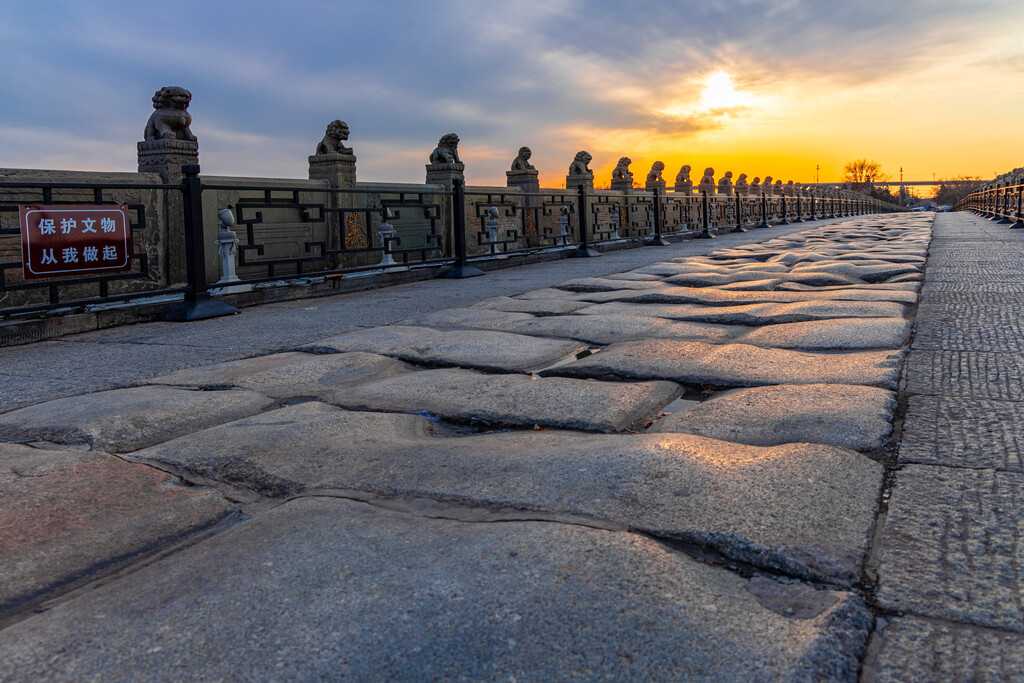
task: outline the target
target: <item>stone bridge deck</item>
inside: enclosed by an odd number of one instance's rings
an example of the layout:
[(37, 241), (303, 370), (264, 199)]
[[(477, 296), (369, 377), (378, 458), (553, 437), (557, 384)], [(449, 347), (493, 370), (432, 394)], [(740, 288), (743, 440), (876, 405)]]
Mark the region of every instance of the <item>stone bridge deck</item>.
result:
[(121, 678), (176, 679), (567, 679), (936, 680), (1024, 676), (1022, 374), (1019, 295), (1024, 287), (1024, 237), (966, 213), (900, 215), (816, 223), (501, 271), (471, 281), (437, 281), (248, 310), (241, 316), (185, 325), (146, 324), (0, 350), (0, 680)]

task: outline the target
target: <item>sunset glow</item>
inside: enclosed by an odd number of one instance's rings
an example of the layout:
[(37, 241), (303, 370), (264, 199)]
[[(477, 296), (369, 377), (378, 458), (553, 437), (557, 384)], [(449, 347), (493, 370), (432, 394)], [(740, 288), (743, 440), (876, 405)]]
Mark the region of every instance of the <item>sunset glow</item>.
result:
[[(427, 4), (401, 0), (383, 6), (297, 0), (287, 12), (274, 3), (252, 2), (242, 21), (237, 4), (184, 0), (170, 13), (155, 5), (107, 0), (89, 3), (20, 4), (0, 10), (0, 54), (11, 76), (0, 83), (6, 109), (0, 123), (1, 166), (131, 171), (153, 92), (163, 85), (181, 85), (192, 91), (193, 130), (200, 139), (203, 173), (305, 178), (308, 157), (328, 122), (339, 117), (350, 124), (360, 179), (423, 182), (425, 160), (442, 133), (459, 132), (468, 183), (504, 186), (506, 171), (520, 146), (529, 145), (544, 186), (561, 187), (575, 152), (588, 150), (599, 186), (607, 183), (617, 158), (629, 155), (638, 179), (659, 159), (670, 182), (681, 165), (803, 181), (839, 182), (845, 162), (858, 158), (877, 160), (889, 174), (920, 180), (968, 174), (987, 178), (1023, 164), (1024, 135), (1015, 119), (1024, 105), (1024, 4), (1005, 0), (959, 3), (931, 0), (825, 6), (810, 0), (742, 3), (696, 9), (686, 4), (642, 12), (625, 3), (522, 0), (515, 7), (450, 0)], [(304, 39), (330, 25), (346, 28), (335, 40)]]

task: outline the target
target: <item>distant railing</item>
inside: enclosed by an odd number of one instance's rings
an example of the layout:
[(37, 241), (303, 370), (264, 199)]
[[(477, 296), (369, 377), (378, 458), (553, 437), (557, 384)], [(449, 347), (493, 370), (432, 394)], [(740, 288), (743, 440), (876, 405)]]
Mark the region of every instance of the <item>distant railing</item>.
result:
[(1019, 229), (1024, 227), (1024, 184), (1005, 184), (983, 189), (968, 195), (955, 205), (953, 211), (972, 211), (998, 224), (1010, 224), (1010, 228)]

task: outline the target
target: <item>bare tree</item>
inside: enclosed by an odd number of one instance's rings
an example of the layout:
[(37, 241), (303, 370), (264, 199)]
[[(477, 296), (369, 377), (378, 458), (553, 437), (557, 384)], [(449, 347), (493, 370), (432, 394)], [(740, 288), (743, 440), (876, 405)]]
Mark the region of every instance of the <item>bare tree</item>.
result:
[(866, 159), (858, 159), (847, 163), (844, 167), (844, 174), (843, 181), (853, 184), (855, 186), (862, 186), (871, 181), (881, 182), (890, 180), (891, 176), (882, 172), (881, 164), (875, 161), (870, 161)]
[(936, 203), (942, 205), (954, 205), (969, 194), (981, 188), (982, 182), (980, 176), (959, 175), (953, 178), (948, 178), (940, 179), (935, 198)]

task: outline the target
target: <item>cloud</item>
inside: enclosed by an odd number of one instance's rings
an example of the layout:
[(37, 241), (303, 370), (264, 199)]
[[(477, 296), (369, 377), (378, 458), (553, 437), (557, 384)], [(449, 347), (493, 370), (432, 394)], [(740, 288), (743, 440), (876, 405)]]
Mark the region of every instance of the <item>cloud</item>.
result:
[[(1024, 6), (1008, 0), (977, 0), (969, 6), (948, 0), (905, 0), (899, 3), (823, 3), (818, 0), (740, 0), (646, 6), (603, 0), (520, 0), (514, 4), (456, 0), (393, 0), (387, 4), (294, 0), (286, 7), (261, 0), (180, 0), (172, 5), (111, 0), (8, 3), (0, 11), (0, 55), (10, 76), (0, 83), (5, 109), (5, 163), (134, 168), (134, 146), (151, 111), (149, 97), (160, 86), (177, 84), (192, 90), (193, 130), (201, 139), (203, 167), (234, 173), (249, 169), (264, 175), (304, 174), (306, 155), (335, 117), (349, 121), (362, 177), (421, 182), (424, 159), (440, 135), (453, 130), (461, 135), (470, 178), (499, 182), (520, 144), (532, 146), (538, 167), (561, 169), (583, 147), (614, 157), (660, 148), (671, 152), (716, 135), (769, 134), (856, 101), (887, 96), (923, 74), (939, 74), (944, 64), (1024, 70), (1020, 51), (1001, 62), (991, 51), (993, 36), (1020, 33)], [(703, 79), (718, 70), (730, 75), (734, 90), (751, 99), (743, 102), (701, 102)]]

